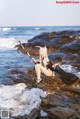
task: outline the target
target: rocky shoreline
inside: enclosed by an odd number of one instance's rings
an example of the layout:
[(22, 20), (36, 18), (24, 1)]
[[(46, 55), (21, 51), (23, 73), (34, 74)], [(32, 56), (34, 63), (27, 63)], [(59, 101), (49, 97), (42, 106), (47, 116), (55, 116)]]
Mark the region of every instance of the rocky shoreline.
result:
[(68, 63), (67, 62), (76, 67), (79, 69), (80, 69), (80, 55), (79, 57), (80, 53), (80, 31), (74, 31), (68, 30), (70, 31), (53, 32), (49, 33), (43, 33), (37, 36), (36, 36), (28, 41), (28, 43), (24, 43), (23, 45), (25, 49), (22, 49), (21, 45), (20, 44), (15, 46), (15, 47), (19, 48), (17, 49), (21, 51), (21, 52), (26, 54), (28, 52), (32, 55), (38, 55), (38, 48), (34, 47), (36, 46), (45, 45), (47, 46), (50, 59), (54, 61), (57, 57), (57, 59), (62, 59), (64, 63)]
[[(57, 76), (57, 75), (54, 77), (47, 77), (43, 75), (42, 76), (43, 80), (38, 84), (35, 84), (36, 78), (36, 74), (34, 68), (32, 68), (28, 70), (28, 72), (21, 71), (16, 69), (12, 69), (10, 73), (10, 74), (7, 75), (7, 79), (8, 78), (13, 81), (13, 84), (22, 83), (22, 82), (26, 84), (27, 86), (27, 88), (34, 88), (32, 87), (40, 88), (49, 93), (45, 98), (42, 98), (42, 101), (40, 106), (39, 109), (33, 109), (29, 115), (21, 117), (16, 117), (16, 119), (80, 119), (80, 78), (76, 76), (74, 76), (74, 78), (77, 77), (77, 80), (69, 84), (64, 83), (61, 79), (62, 78)], [(38, 48), (34, 47), (36, 46), (39, 46), (46, 45), (48, 49), (49, 59), (53, 61), (55, 64), (55, 62), (59, 62), (62, 64), (70, 64), (74, 67), (76, 67), (76, 70), (79, 71), (80, 69), (80, 31), (63, 31), (59, 32), (43, 33), (42, 34), (34, 37), (33, 39), (29, 40), (27, 44), (26, 43), (22, 44), (25, 48), (23, 50), (20, 44), (16, 46), (20, 52), (25, 53), (25, 55), (28, 51), (31, 55), (36, 56), (38, 55)], [(41, 116), (41, 110), (43, 110), (48, 115), (42, 116)], [(16, 77), (14, 76), (17, 75)], [(70, 77), (69, 78), (70, 80)]]

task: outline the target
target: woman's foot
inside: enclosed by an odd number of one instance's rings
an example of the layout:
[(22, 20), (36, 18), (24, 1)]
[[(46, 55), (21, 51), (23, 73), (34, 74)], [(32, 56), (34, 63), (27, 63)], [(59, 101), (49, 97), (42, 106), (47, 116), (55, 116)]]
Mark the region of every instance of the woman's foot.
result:
[(41, 82), (42, 79), (37, 79), (37, 84)]

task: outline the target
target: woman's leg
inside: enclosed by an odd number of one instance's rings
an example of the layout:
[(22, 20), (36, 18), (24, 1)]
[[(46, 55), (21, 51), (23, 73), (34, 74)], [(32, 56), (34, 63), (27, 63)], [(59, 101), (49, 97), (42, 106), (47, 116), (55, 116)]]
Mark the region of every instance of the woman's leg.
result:
[(45, 74), (47, 76), (52, 76), (53, 72), (50, 70), (44, 67), (40, 64), (36, 64), (35, 66), (35, 70), (37, 75), (37, 81), (41, 81), (41, 73)]
[[(41, 80), (41, 71), (38, 63), (37, 65), (36, 63), (35, 68), (35, 69), (37, 77), (37, 82), (38, 84)], [(41, 65), (41, 64), (40, 63), (40, 65)]]

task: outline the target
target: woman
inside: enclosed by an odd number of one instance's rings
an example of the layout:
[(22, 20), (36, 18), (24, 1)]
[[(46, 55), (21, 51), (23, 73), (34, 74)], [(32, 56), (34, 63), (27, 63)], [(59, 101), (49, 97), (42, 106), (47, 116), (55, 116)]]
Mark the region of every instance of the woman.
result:
[(40, 63), (38, 62), (37, 64), (36, 62), (35, 69), (37, 77), (37, 83), (38, 83), (42, 80), (41, 77), (41, 73), (45, 74), (47, 76), (55, 76), (55, 72), (50, 69), (50, 67), (53, 67), (51, 66), (49, 67), (50, 64), (49, 59), (47, 54), (47, 50), (46, 46), (44, 47), (40, 47), (39, 51)]

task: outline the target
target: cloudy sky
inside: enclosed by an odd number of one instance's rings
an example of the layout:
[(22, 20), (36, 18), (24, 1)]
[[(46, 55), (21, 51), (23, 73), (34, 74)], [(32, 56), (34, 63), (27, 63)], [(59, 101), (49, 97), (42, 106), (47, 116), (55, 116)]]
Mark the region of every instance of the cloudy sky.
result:
[[(80, 25), (80, 4), (56, 4), (56, 0), (0, 0), (0, 26), (61, 26), (66, 25), (64, 26), (71, 25)], [(57, 0), (59, 1), (61, 0)]]

